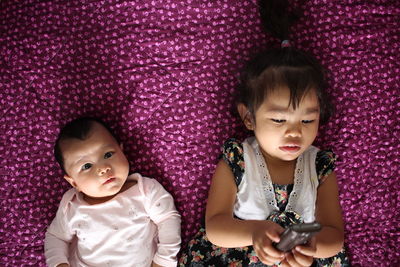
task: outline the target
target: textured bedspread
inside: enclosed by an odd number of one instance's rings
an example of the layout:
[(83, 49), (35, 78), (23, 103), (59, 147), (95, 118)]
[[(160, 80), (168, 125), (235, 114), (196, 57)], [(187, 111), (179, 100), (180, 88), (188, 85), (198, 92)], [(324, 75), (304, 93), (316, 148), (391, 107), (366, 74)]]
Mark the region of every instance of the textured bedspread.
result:
[[(1, 0), (0, 8), (0, 266), (44, 266), (43, 243), (45, 229), (54, 216), (61, 196), (68, 187), (53, 157), (52, 147), (61, 125), (73, 118), (84, 115), (101, 117), (110, 124), (123, 143), (131, 164), (131, 170), (157, 179), (171, 192), (182, 215), (182, 235), (184, 243), (197, 231), (204, 213), (206, 196), (222, 142), (229, 137), (243, 138), (247, 134), (232, 111), (232, 92), (237, 82), (238, 73), (243, 64), (251, 55), (265, 47), (279, 45), (262, 31), (255, 0), (238, 0), (204, 1), (196, 0), (98, 1), (94, 0), (14, 1)], [(334, 98), (336, 114), (320, 133), (316, 144), (325, 148), (332, 147), (339, 156), (337, 171), (346, 230), (346, 243), (353, 266), (400, 266), (399, 242), (400, 136), (399, 36), (400, 20), (400, 6), (397, 0), (357, 1), (315, 1), (305, 1), (305, 15), (294, 29), (293, 44), (316, 55), (330, 72), (330, 91)]]

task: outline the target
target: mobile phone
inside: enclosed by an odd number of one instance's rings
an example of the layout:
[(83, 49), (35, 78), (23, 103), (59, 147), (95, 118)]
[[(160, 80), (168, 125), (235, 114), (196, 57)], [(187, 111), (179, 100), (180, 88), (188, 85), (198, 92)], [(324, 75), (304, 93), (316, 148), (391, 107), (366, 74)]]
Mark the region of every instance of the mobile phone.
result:
[(311, 223), (306, 223), (296, 224), (289, 227), (282, 233), (280, 237), (280, 241), (274, 246), (279, 250), (285, 252), (292, 250), (295, 246), (300, 245), (306, 244), (310, 240), (312, 236), (319, 232), (322, 228), (320, 224), (316, 222)]

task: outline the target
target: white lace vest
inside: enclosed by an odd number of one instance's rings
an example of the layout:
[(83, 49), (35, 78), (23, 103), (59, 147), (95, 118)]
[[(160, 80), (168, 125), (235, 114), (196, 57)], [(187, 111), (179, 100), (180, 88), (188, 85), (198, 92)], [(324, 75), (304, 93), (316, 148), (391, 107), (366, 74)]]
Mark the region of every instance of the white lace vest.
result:
[[(264, 159), (261, 153), (258, 143), (254, 137), (249, 137), (243, 143), (245, 170), (243, 177), (239, 185), (236, 200), (234, 207), (234, 214), (241, 219), (265, 220), (273, 211), (278, 211), (273, 185)], [(303, 218), (305, 222), (311, 222), (315, 220), (315, 206), (317, 194), (318, 180), (315, 161), (317, 153), (319, 149), (311, 145), (297, 160), (294, 178), (294, 187), (291, 193), (285, 210), (295, 212)]]

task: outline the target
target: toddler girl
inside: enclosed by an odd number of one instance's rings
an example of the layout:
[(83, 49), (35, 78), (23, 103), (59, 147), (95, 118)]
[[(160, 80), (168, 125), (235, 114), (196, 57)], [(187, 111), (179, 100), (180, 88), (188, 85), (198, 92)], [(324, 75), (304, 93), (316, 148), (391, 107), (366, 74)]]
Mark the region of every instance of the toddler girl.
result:
[[(180, 260), (180, 266), (263, 266), (267, 265), (296, 266), (309, 266), (313, 264), (317, 266), (348, 266), (348, 260), (343, 251), (344, 233), (336, 176), (334, 172), (335, 155), (330, 150), (320, 150), (312, 145), (317, 135), (319, 124), (328, 120), (330, 113), (329, 99), (325, 91), (324, 75), (318, 63), (305, 53), (290, 47), (288, 39), (290, 17), (286, 12), (285, 0), (259, 2), (266, 26), (277, 37), (282, 39), (282, 48), (261, 52), (249, 63), (243, 72), (237, 96), (237, 110), (246, 128), (255, 134), (242, 142), (234, 139), (227, 140), (223, 145), (222, 158), (218, 164), (211, 183), (206, 210), (205, 226), (188, 245), (188, 251), (183, 254)], [(291, 252), (283, 253), (275, 248), (274, 243), (280, 242), (280, 236), (286, 227), (296, 223), (319, 221), (323, 229), (305, 245), (297, 246)]]
[(180, 248), (180, 216), (175, 208), (173, 198), (156, 180), (144, 177), (136, 173), (128, 176), (129, 164), (120, 146), (105, 124), (98, 120), (89, 118), (81, 118), (71, 122), (62, 129), (55, 145), (55, 156), (65, 174), (64, 178), (74, 187), (64, 194), (60, 204), (55, 218), (47, 230), (45, 240), (45, 255), (48, 266), (177, 266), (176, 256)]

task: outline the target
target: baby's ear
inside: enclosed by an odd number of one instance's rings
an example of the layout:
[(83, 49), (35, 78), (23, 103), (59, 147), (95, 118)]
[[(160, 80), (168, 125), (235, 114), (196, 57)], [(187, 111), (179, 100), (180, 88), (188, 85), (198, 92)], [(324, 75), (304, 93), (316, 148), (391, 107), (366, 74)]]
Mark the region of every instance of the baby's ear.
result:
[(64, 179), (67, 180), (68, 183), (72, 185), (71, 186), (77, 189), (77, 185), (72, 177), (68, 176), (69, 175), (64, 175)]
[(246, 106), (242, 103), (241, 103), (237, 105), (238, 112), (243, 122), (248, 130), (254, 130), (254, 128), (252, 116), (250, 112)]

